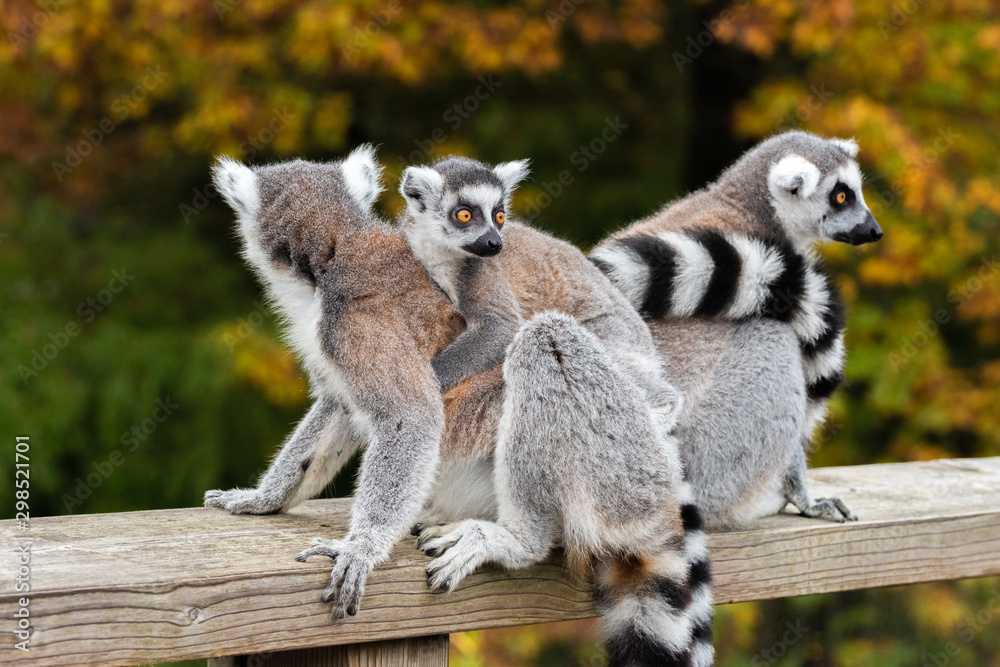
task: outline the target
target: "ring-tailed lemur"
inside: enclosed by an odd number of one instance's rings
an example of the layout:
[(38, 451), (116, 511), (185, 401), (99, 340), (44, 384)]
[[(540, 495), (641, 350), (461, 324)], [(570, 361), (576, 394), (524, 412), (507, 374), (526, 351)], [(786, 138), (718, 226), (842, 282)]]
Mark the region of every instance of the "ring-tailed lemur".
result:
[[(268, 513), (286, 509), (321, 488), (357, 445), (361, 431), (369, 442), (362, 465), (349, 532), (344, 540), (319, 539), (296, 559), (322, 554), (337, 560), (323, 601), (337, 600), (332, 615), (356, 614), (370, 568), (385, 558), (402, 528), (413, 522), (432, 482), (441, 409), (430, 359), (456, 337), (462, 319), (432, 283), (401, 235), (366, 211), (380, 186), (371, 150), (363, 147), (342, 163), (319, 164), (297, 161), (252, 170), (227, 160), (215, 167), (216, 186), (238, 214), (246, 255), (289, 322), (289, 337), (308, 368), (316, 404), (273, 462), (257, 490), (208, 491), (205, 504), (223, 507), (234, 513)], [(711, 658), (709, 573), (697, 513), (684, 496), (684, 487), (671, 484), (669, 458), (630, 462), (652, 476), (635, 480), (639, 497), (668, 499), (628, 515), (640, 526), (654, 521), (662, 531), (665, 514), (674, 517), (674, 541), (659, 545), (636, 532), (632, 559), (602, 561), (603, 608), (615, 623), (610, 629), (612, 654), (627, 656), (636, 651), (685, 655), (680, 640), (706, 665)], [(503, 386), (493, 369), (457, 386), (446, 398), (451, 424), (468, 424), (472, 430), (449, 428), (449, 434), (475, 434), (479, 442), (462, 442), (463, 449), (487, 451), (491, 460), (496, 446), (495, 418)], [(503, 438), (508, 451), (531, 450), (547, 462), (559, 455), (576, 463), (578, 470), (627, 471), (609, 464), (617, 448), (593, 458), (587, 448), (573, 450), (574, 440), (531, 442), (514, 433)], [(621, 381), (623, 395), (603, 414), (616, 429), (649, 429), (652, 417), (639, 389), (612, 375), (606, 382)], [(563, 346), (566, 364), (581, 363), (581, 373), (615, 373), (585, 342), (569, 349), (575, 339), (557, 336), (558, 321), (542, 354), (553, 355), (553, 345)], [(583, 434), (589, 427), (547, 418), (546, 424), (531, 425), (532, 406), (510, 392), (503, 403), (504, 414), (515, 414), (528, 437), (547, 428), (554, 434), (573, 428)], [(508, 382), (529, 388), (553, 380), (550, 373), (535, 373), (530, 366), (509, 369)], [(593, 409), (603, 389), (582, 381), (567, 409)], [(637, 589), (614, 578), (617, 566), (650, 585)], [(604, 546), (602, 541), (578, 541), (578, 559)], [(605, 504), (605, 498), (583, 489), (572, 498)], [(533, 480), (530, 469), (507, 473), (514, 490), (519, 474)], [(607, 434), (597, 425), (590, 425), (593, 445)], [(538, 509), (530, 500), (517, 506), (531, 512)], [(612, 477), (594, 492), (614, 487)], [(631, 512), (612, 503), (607, 511)], [(666, 613), (683, 609), (678, 616), (667, 618)]]
[(380, 190), (381, 170), (370, 147), (362, 146), (343, 161), (321, 164), (298, 160), (254, 169), (224, 158), (212, 169), (216, 187), (237, 213), (246, 259), (261, 279), (288, 324), (288, 338), (307, 368), (315, 404), (286, 444), (256, 490), (208, 491), (205, 502), (238, 513), (278, 512), (317, 492), (346, 460), (362, 436), (369, 443), (361, 464), (349, 530), (344, 540), (315, 540), (315, 546), (299, 555), (323, 554), (336, 558), (330, 584), (321, 597), (326, 603), (336, 599), (333, 616), (355, 615), (370, 570), (388, 557), (393, 546), (418, 517), (433, 484), (444, 420), (443, 404), (430, 361), (462, 327), (461, 319), (442, 294), (432, 286), (424, 268), (414, 260), (404, 237), (369, 211)]
[[(862, 198), (860, 168), (855, 160), (858, 148), (854, 141), (830, 140), (802, 132), (789, 132), (760, 143), (721, 175), (717, 181), (616, 234), (600, 244), (589, 257), (649, 320), (665, 322), (679, 317), (707, 317), (738, 320), (766, 317), (788, 324), (798, 338), (808, 401), (799, 447), (808, 444), (815, 426), (825, 417), (826, 400), (843, 380), (845, 313), (838, 292), (820, 264), (813, 247), (824, 238), (856, 245), (879, 240), (883, 233)], [(794, 456), (784, 495), (805, 514), (842, 520), (856, 518), (838, 499), (820, 499), (814, 504), (805, 492), (804, 453)], [(714, 481), (691, 478), (696, 489)], [(718, 444), (703, 454), (717, 456)], [(700, 466), (689, 463), (689, 469), (697, 471)]]
[[(508, 347), (504, 414), (493, 454), (495, 486), (469, 463), (487, 454), (470, 442), (462, 452), (445, 447), (438, 484), (432, 499), (431, 516), (459, 518), (488, 503), (469, 499), (495, 492), (498, 522), (473, 521), (422, 530), (419, 545), (434, 554), (451, 545), (446, 554), (428, 566), (432, 585), (454, 584), (485, 560), (520, 568), (543, 558), (556, 538), (562, 536), (575, 559), (611, 553), (627, 554), (643, 541), (642, 531), (653, 528), (662, 512), (680, 512), (675, 503), (645, 514), (632, 507), (614, 507), (631, 527), (621, 531), (592, 518), (596, 494), (614, 504), (606, 477), (623, 482), (631, 476), (638, 488), (645, 488), (656, 475), (663, 488), (642, 491), (664, 499), (685, 489), (678, 465), (654, 461), (659, 452), (675, 463), (677, 445), (668, 435), (676, 420), (679, 397), (664, 375), (647, 326), (623, 298), (574, 246), (507, 219), (508, 198), (526, 172), (526, 162), (513, 162), (491, 167), (467, 158), (447, 158), (430, 167), (409, 167), (399, 187), (408, 204), (400, 223), (416, 255), (466, 319), (467, 329), (433, 363), (444, 390), (502, 362)], [(639, 655), (659, 644), (675, 652), (685, 631), (699, 664), (711, 664), (711, 602), (704, 548), (691, 551), (697, 560), (689, 565), (696, 602), (671, 611), (685, 625), (668, 638), (640, 628), (658, 614), (668, 614), (669, 605), (645, 618), (636, 599), (632, 603), (634, 640), (625, 640), (618, 620), (608, 622), (610, 655)], [(669, 546), (685, 533), (673, 522), (676, 531), (662, 530), (633, 556), (637, 563), (655, 562), (678, 571), (685, 554), (669, 554)], [(540, 316), (518, 332), (523, 320), (553, 308), (574, 317)], [(552, 479), (556, 488), (528, 489), (538, 482), (514, 484), (525, 479)], [(643, 565), (635, 568), (636, 581), (667, 575), (645, 570)], [(513, 549), (512, 533), (529, 540), (521, 551)], [(629, 567), (604, 559), (601, 568)], [(512, 466), (511, 451), (528, 458)], [(700, 525), (688, 540), (700, 545)], [(693, 504), (684, 510), (699, 524)], [(627, 395), (639, 388), (642, 403)], [(568, 458), (576, 463), (549, 467)], [(651, 418), (656, 426), (651, 432), (645, 422)], [(534, 340), (535, 349), (517, 340)], [(669, 479), (663, 470), (677, 468)], [(647, 443), (647, 452), (635, 443)]]

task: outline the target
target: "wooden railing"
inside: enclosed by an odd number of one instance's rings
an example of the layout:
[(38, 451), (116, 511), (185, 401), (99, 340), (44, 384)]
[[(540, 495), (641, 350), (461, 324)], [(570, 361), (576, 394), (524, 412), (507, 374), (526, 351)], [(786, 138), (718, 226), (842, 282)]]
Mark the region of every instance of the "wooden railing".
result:
[[(0, 634), (8, 644), (0, 650), (0, 664), (39, 665), (133, 665), (210, 657), (210, 665), (327, 666), (339, 665), (446, 666), (449, 632), (587, 618), (595, 615), (591, 586), (563, 570), (557, 553), (544, 565), (520, 572), (489, 570), (473, 575), (452, 593), (429, 592), (423, 572), (427, 560), (408, 538), (399, 543), (391, 560), (371, 573), (359, 615), (334, 624), (318, 596), (327, 583), (331, 561), (317, 558), (301, 564), (292, 559), (315, 536), (341, 536), (348, 521), (350, 500), (318, 500), (305, 503), (288, 514), (258, 517), (229, 515), (220, 510), (200, 508), (32, 519), (29, 531), (18, 530), (13, 521), (0, 521)], [(858, 523), (840, 524), (788, 515), (774, 516), (749, 529), (709, 535), (717, 604), (752, 600), (1000, 574), (1000, 457), (818, 469), (809, 474), (813, 495), (839, 495), (861, 517)], [(14, 649), (20, 599), (27, 596), (31, 633), (27, 652)], [(30, 593), (14, 592), (20, 549), (30, 537)]]

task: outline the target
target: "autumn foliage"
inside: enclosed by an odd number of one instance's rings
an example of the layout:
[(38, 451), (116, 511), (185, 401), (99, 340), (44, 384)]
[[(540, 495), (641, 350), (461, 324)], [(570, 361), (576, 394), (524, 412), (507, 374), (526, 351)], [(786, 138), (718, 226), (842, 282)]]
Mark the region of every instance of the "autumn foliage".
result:
[[(32, 482), (45, 512), (92, 512), (198, 504), (203, 489), (250, 484), (308, 402), (302, 373), (280, 340), (276, 321), (236, 256), (230, 216), (207, 181), (211, 156), (223, 153), (254, 163), (291, 157), (332, 158), (364, 140), (380, 144), (391, 192), (382, 201), (388, 215), (400, 206), (394, 182), (405, 165), (456, 151), (493, 161), (531, 157), (534, 178), (519, 193), (514, 207), (535, 223), (583, 246), (709, 179), (750, 144), (778, 130), (797, 128), (859, 140), (867, 201), (887, 235), (864, 250), (834, 245), (822, 250), (849, 304), (847, 386), (837, 394), (812, 462), (825, 465), (1000, 454), (1000, 5), (991, 1), (737, 0), (732, 2), (563, 0), (444, 2), (440, 0), (0, 0), (0, 120), (0, 290), (3, 294), (0, 419), (30, 436), (40, 452)], [(721, 664), (923, 665), (986, 603), (997, 582), (967, 582), (720, 608), (717, 642)], [(593, 642), (572, 625), (462, 636), (453, 643), (455, 665), (598, 664)], [(949, 665), (998, 665), (996, 619), (949, 657)], [(174, 401), (176, 411), (132, 447), (128, 436), (154, 412), (158, 400)], [(812, 628), (781, 655), (766, 653), (793, 620)], [(108, 476), (93, 477), (94, 467), (117, 451), (122, 462)], [(118, 291), (108, 289), (116, 271), (136, 276)], [(330, 492), (348, 494), (351, 475), (344, 475)]]

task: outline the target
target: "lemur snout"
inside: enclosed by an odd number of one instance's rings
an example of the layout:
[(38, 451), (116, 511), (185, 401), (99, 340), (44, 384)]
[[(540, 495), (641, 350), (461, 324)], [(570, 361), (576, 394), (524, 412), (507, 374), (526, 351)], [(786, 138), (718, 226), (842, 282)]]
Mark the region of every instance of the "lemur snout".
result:
[(878, 224), (873, 215), (869, 212), (866, 217), (865, 221), (853, 228), (848, 235), (848, 242), (856, 246), (879, 241), (883, 236), (883, 231)]
[(501, 250), (503, 245), (502, 240), (498, 232), (494, 228), (490, 230), (478, 238), (473, 242), (462, 247), (466, 251), (480, 257), (491, 257), (497, 255)]

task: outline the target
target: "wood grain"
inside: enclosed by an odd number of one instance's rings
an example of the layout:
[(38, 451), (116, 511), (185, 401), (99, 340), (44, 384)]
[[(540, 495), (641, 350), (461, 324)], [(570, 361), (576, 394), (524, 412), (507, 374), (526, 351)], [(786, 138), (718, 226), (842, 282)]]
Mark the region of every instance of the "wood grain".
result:
[(230, 657), (209, 659), (207, 667), (447, 667), (449, 656), (449, 635), (432, 636), (340, 646), (334, 646), (243, 656), (239, 662)]
[[(428, 559), (415, 550), (411, 537), (399, 543), (391, 560), (371, 575), (359, 615), (334, 624), (319, 596), (327, 581), (331, 562), (320, 558), (299, 564), (292, 559), (315, 536), (341, 536), (348, 519), (349, 501), (321, 500), (306, 503), (289, 514), (259, 517), (231, 516), (220, 510), (203, 508), (33, 519), (29, 532), (18, 531), (12, 521), (0, 521), (0, 633), (13, 646), (13, 615), (22, 594), (12, 593), (16, 572), (16, 538), (32, 537), (30, 615), (35, 632), (28, 652), (0, 650), (0, 664), (78, 665), (83, 664), (124, 665), (360, 643), (514, 625), (593, 617), (594, 604), (590, 585), (565, 573), (556, 554), (544, 564), (523, 572), (484, 571), (471, 577), (452, 593), (430, 593), (422, 571)], [(1000, 574), (1000, 458), (818, 469), (809, 473), (815, 496), (840, 495), (861, 518), (861, 522), (842, 525), (790, 515), (773, 516), (746, 530), (712, 534), (709, 539), (716, 584), (715, 599), (721, 603)]]

